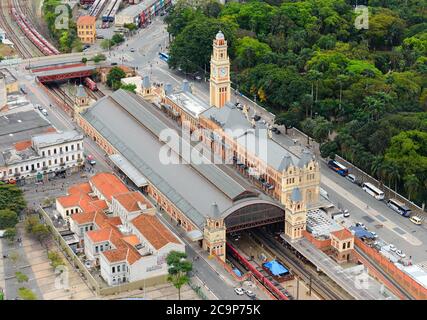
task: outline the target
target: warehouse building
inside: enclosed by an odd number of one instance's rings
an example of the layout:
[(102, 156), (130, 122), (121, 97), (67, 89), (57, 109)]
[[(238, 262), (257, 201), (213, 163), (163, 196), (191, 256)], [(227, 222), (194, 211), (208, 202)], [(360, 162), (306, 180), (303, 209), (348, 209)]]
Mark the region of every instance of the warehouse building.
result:
[(121, 27), (127, 24), (133, 23), (140, 27), (146, 25), (152, 17), (157, 15), (171, 5), (171, 0), (142, 0), (139, 4), (131, 5), (120, 12), (116, 16), (115, 22), (115, 26)]

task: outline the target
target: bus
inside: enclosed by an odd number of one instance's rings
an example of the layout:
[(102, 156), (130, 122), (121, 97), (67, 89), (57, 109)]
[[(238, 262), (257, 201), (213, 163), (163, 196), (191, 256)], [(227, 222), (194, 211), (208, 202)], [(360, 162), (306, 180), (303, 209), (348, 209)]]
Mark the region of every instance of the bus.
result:
[(344, 177), (348, 175), (348, 168), (343, 165), (335, 160), (330, 160), (328, 163), (328, 167), (330, 168), (342, 176), (344, 176)]
[(169, 55), (165, 53), (161, 52), (159, 52), (159, 55), (160, 59), (166, 62), (168, 62), (169, 58)]
[(377, 188), (375, 186), (368, 182), (362, 184), (362, 189), (373, 197), (378, 200), (383, 200), (384, 198), (384, 192)]
[(409, 217), (411, 212), (411, 210), (402, 203), (398, 201), (395, 199), (389, 199), (387, 202), (387, 206), (401, 215), (405, 217)]

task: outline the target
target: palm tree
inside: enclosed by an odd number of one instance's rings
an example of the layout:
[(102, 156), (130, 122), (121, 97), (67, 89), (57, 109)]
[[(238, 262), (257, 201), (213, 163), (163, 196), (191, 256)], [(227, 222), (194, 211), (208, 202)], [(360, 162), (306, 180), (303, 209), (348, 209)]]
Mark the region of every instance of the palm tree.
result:
[(408, 199), (411, 200), (412, 195), (416, 194), (420, 186), (420, 182), (416, 175), (414, 174), (410, 174), (404, 177), (404, 185), (405, 189), (408, 193)]
[[(320, 72), (314, 69), (312, 69), (308, 71), (308, 78), (312, 83), (312, 87), (311, 91), (312, 101), (316, 103), (317, 103), (318, 99), (318, 93), (319, 81), (321, 78), (323, 74)], [(312, 103), (310, 114), (311, 118), (313, 115), (313, 105)], [(316, 85), (316, 90), (314, 94), (314, 91), (314, 85)]]
[(390, 177), (391, 181), (394, 181), (394, 191), (397, 192), (397, 186), (398, 180), (399, 182), (401, 178), (399, 168), (394, 164), (390, 164), (389, 179)]
[(375, 156), (372, 162), (371, 167), (371, 171), (372, 175), (376, 176), (377, 178), (381, 179), (380, 175), (382, 164), (383, 166), (383, 157), (381, 156)]

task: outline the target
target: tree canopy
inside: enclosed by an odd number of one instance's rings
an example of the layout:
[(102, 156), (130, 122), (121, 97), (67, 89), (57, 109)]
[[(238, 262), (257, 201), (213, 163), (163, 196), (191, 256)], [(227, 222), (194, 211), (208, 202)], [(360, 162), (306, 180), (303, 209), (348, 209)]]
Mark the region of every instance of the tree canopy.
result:
[[(256, 98), (257, 102), (277, 116), (276, 122), (301, 129), (322, 143), (322, 155), (333, 156), (336, 152), (372, 175), (373, 160), (380, 155), (383, 168), (377, 173), (388, 182), (394, 183), (399, 192), (409, 195), (420, 205), (427, 197), (425, 193), (426, 177), (417, 173), (424, 169), (422, 159), (427, 156), (426, 152), (419, 141), (424, 139), (422, 134), (405, 131), (426, 132), (427, 90), (427, 15), (420, 8), (425, 7), (425, 0), (408, 1), (404, 2), (375, 0), (369, 2), (369, 29), (355, 28), (356, 13), (352, 4), (344, 0), (302, 0), (293, 2), (278, 0), (256, 0), (245, 2), (229, 2), (224, 5), (188, 0), (177, 0), (166, 20), (171, 38), (169, 66), (173, 68), (180, 68), (186, 72), (208, 69), (213, 39), (218, 30), (222, 30), (228, 43), (232, 67), (231, 78), (233, 85), (246, 95)], [(402, 144), (408, 147), (408, 152), (416, 153), (414, 161), (405, 169), (402, 164), (406, 160), (394, 161)], [(418, 180), (406, 178), (413, 173)], [(418, 183), (417, 190), (407, 187)], [(404, 154), (402, 160), (413, 156)]]

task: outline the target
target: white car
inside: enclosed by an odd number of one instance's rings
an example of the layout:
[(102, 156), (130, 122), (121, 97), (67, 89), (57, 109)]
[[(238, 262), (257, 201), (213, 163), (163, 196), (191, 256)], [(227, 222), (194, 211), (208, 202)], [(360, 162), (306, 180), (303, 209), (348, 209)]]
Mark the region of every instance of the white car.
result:
[(405, 256), (407, 255), (400, 250), (396, 250), (395, 252), (399, 257), (403, 258), (407, 257)]
[(350, 214), (348, 210), (347, 209), (343, 211), (343, 216), (346, 218), (350, 217)]
[(377, 236), (376, 232), (371, 231), (371, 233), (375, 240), (376, 239), (378, 238), (378, 234)]
[(395, 252), (397, 248), (392, 244), (390, 244), (389, 247), (390, 251)]
[(239, 287), (240, 288), (235, 288), (234, 291), (235, 291), (237, 295), (244, 295), (245, 293), (243, 289)]
[(48, 116), (48, 113), (46, 109), (42, 109), (41, 112), (44, 116)]
[(256, 296), (254, 292), (250, 290), (246, 290), (245, 292), (248, 297), (253, 298)]

